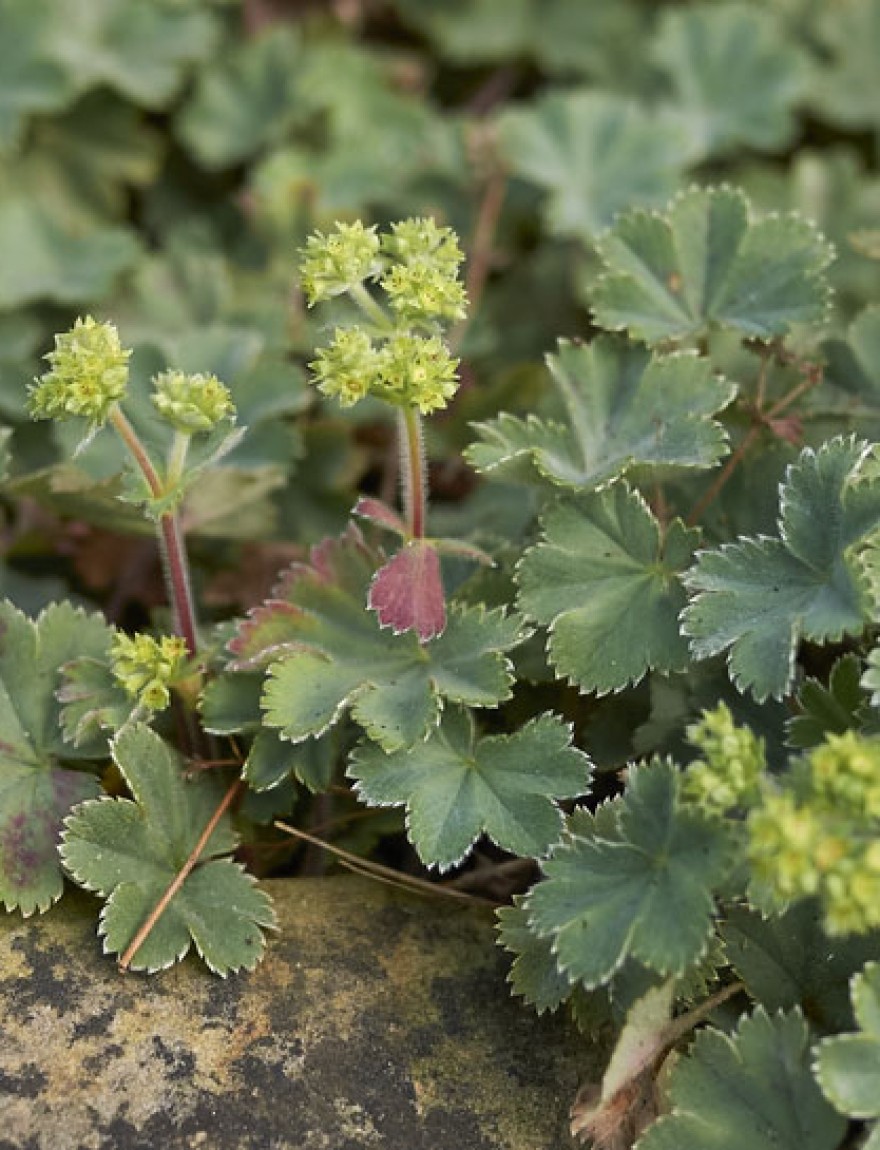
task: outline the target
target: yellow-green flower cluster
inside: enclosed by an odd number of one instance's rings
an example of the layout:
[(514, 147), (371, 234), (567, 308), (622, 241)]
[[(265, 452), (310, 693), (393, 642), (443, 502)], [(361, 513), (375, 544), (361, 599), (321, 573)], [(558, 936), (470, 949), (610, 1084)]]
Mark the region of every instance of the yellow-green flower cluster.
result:
[(365, 280), (378, 274), (381, 269), (379, 257), (380, 243), (375, 227), (365, 228), (361, 221), (350, 224), (337, 222), (334, 232), (325, 235), (318, 232), (308, 238), (303, 252), (300, 272), (302, 286), (309, 306), (344, 293)]
[(785, 789), (766, 789), (761, 804), (752, 811), (748, 820), (748, 851), (754, 883), (779, 905), (806, 896), (819, 896), (824, 909), (826, 929), (836, 935), (880, 929), (880, 740), (851, 733), (830, 736), (799, 765), (804, 769), (793, 773), (793, 784)]
[(683, 795), (705, 808), (720, 813), (736, 808), (749, 808), (759, 796), (759, 785), (766, 766), (763, 741), (746, 726), (736, 726), (729, 708), (721, 702), (714, 710), (705, 712), (699, 721), (687, 729), (688, 740), (701, 752), (702, 757), (689, 764), (683, 780)]
[(467, 299), (465, 290), (457, 275), (463, 256), (454, 233), (448, 227), (439, 228), (432, 219), (409, 219), (393, 225), (391, 233), (382, 237), (382, 250), (395, 258), (381, 279), (381, 285), (388, 297), (391, 307), (403, 323), (433, 325), (438, 321), (453, 321), (465, 318)]
[(319, 390), (339, 401), (342, 406), (351, 406), (366, 396), (374, 385), (380, 371), (380, 354), (369, 334), (359, 327), (345, 329), (335, 328), (333, 339), (329, 346), (319, 349), (315, 360), (309, 365), (314, 374)]
[[(348, 407), (370, 394), (396, 406), (417, 408), (423, 415), (445, 406), (457, 390), (457, 362), (442, 339), (443, 325), (465, 318), (467, 293), (457, 277), (463, 256), (454, 233), (429, 219), (409, 219), (392, 225), (391, 231), (380, 236), (359, 224), (337, 224), (335, 234), (311, 236), (307, 242), (301, 277), (310, 304), (347, 290), (362, 312), (365, 322), (359, 326), (335, 329), (331, 343), (318, 351), (311, 367), (320, 390)], [(367, 292), (364, 280), (377, 277), (386, 302)]]
[(222, 420), (234, 414), (234, 407), (229, 390), (212, 374), (188, 374), (178, 371), (166, 371), (156, 376), (153, 381), (154, 388), (153, 403), (162, 416), (178, 430), (189, 435), (209, 431)]
[(170, 701), (170, 687), (180, 676), (187, 659), (187, 648), (184, 640), (177, 636), (164, 636), (157, 640), (151, 636), (140, 633), (130, 636), (118, 633), (110, 651), (113, 674), (128, 694), (142, 706), (153, 711), (165, 710)]
[(55, 349), (45, 356), (52, 369), (36, 380), (30, 391), (30, 411), (35, 418), (65, 419), (72, 417), (83, 417), (96, 427), (105, 422), (111, 409), (125, 394), (128, 381), (128, 361), (132, 351), (121, 347), (117, 330), (111, 323), (98, 323), (91, 316), (77, 319), (72, 329), (55, 337)]

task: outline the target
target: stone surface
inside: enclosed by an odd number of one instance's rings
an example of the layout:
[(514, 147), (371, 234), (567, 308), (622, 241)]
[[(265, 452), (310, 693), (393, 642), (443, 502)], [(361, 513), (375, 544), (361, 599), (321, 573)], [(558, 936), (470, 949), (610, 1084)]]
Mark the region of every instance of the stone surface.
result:
[(344, 877), (268, 883), (279, 913), (280, 931), (271, 941), (267, 957), (253, 974), (220, 980), (192, 959), (157, 976), (120, 975), (95, 938), (96, 903), (72, 891), (48, 916), (26, 920), (11, 914), (0, 919), (0, 1146), (5, 1150), (144, 1150), (204, 1147), (213, 1150), (551, 1150), (574, 1145), (567, 1132), (567, 1111), (580, 1080), (597, 1069), (588, 1043), (557, 1019), (541, 1019), (510, 996), (504, 980), (506, 961), (494, 942), (491, 914), (442, 900), (413, 897), (366, 879)]

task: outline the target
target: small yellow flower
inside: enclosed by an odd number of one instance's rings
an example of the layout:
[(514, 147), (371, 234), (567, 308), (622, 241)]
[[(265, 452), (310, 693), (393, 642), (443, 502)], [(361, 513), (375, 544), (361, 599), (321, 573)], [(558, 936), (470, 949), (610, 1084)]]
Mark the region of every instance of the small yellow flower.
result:
[(180, 675), (187, 659), (187, 648), (184, 640), (177, 636), (163, 636), (157, 640), (151, 636), (141, 633), (130, 636), (118, 632), (111, 649), (110, 654), (113, 673), (129, 696), (137, 700), (139, 704), (153, 711), (163, 711), (170, 703), (170, 687)]

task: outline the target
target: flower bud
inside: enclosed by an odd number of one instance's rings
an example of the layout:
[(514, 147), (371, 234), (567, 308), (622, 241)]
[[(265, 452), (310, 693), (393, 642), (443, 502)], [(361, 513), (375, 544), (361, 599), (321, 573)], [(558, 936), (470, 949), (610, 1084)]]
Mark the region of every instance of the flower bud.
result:
[(157, 640), (148, 635), (140, 633), (130, 636), (118, 633), (110, 650), (113, 674), (131, 698), (137, 699), (138, 703), (150, 710), (157, 711), (164, 710), (170, 702), (169, 688), (180, 674), (187, 659), (187, 649), (185, 641), (180, 636), (164, 636)]
[(209, 431), (222, 420), (233, 415), (235, 410), (229, 390), (213, 374), (188, 374), (178, 371), (166, 371), (153, 378), (154, 387), (153, 402), (159, 413), (179, 431), (190, 435)]
[(335, 231), (325, 236), (319, 232), (309, 236), (302, 254), (301, 281), (309, 306), (341, 294), (377, 273), (380, 269), (379, 254), (380, 242), (374, 226), (366, 229), (361, 221), (350, 224), (336, 222)]

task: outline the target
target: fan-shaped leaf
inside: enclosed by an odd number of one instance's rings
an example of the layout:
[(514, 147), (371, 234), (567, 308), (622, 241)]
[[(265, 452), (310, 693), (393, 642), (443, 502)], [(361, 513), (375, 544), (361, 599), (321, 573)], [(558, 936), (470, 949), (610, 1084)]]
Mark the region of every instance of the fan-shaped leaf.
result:
[(51, 7), (45, 2), (22, 3), (18, 0), (0, 0), (0, 151), (9, 151), (18, 143), (27, 117), (37, 113), (57, 111), (73, 97), (74, 86), (65, 69), (53, 58), (54, 22)]
[(725, 828), (679, 803), (677, 769), (669, 763), (656, 763), (632, 772), (625, 799), (616, 812), (617, 836), (610, 838), (600, 832), (588, 837), (577, 836), (555, 849), (544, 868), (546, 879), (533, 889), (526, 903), (532, 928), (541, 936), (551, 936), (558, 966), (572, 981), (581, 980), (588, 988), (607, 981), (629, 955), (661, 974), (680, 974), (706, 950), (712, 927), (713, 886), (721, 880), (730, 860)]
[(752, 1016), (744, 1018), (731, 1036), (710, 1028), (697, 1034), (691, 1053), (677, 1062), (670, 1073), (666, 1093), (672, 1112), (660, 1118), (637, 1143), (639, 1150), (732, 1150), (837, 1150), (846, 1124), (824, 1100), (809, 1070), (809, 1031), (798, 1011), (770, 1017), (760, 1008)]
[(588, 346), (560, 340), (558, 354), (549, 356), (547, 363), (564, 405), (566, 422), (560, 426), (530, 415), (525, 421), (508, 414), (475, 427), (482, 440), (468, 448), (467, 459), (480, 470), (506, 473), (515, 461), (530, 458), (539, 474), (557, 484), (580, 489), (600, 488), (637, 465), (657, 465), (695, 468), (712, 466), (723, 454), (727, 445), (724, 430), (710, 418), (732, 400), (736, 388), (714, 375), (708, 361), (688, 352), (654, 357), (641, 348), (602, 336)]
[(592, 241), (598, 232), (609, 225), (618, 211), (637, 205), (662, 205), (680, 181), (688, 149), (685, 132), (669, 119), (649, 113), (633, 100), (589, 90), (546, 96), (530, 108), (506, 111), (498, 122), (502, 152), (513, 173), (549, 191), (547, 213), (552, 231)]
[(711, 155), (742, 145), (765, 149), (781, 149), (790, 141), (796, 126), (792, 108), (804, 92), (806, 76), (805, 60), (790, 38), (769, 12), (740, 3), (724, 3), (665, 11), (655, 45), (655, 56), (666, 74), (691, 135), (699, 139), (701, 152)]
[(543, 541), (526, 552), (518, 566), (519, 604), (526, 616), (550, 628), (548, 655), (555, 670), (583, 689), (606, 693), (639, 681), (651, 667), (669, 672), (686, 666), (688, 646), (679, 633), (678, 616), (686, 598), (678, 576), (690, 563), (697, 536), (675, 520), (664, 534), (641, 496), (618, 483), (606, 491), (563, 502), (546, 513)]
[[(82, 804), (66, 819), (61, 852), (65, 867), (79, 884), (107, 899), (99, 927), (106, 952), (122, 953), (178, 874), (210, 821), (222, 796), (222, 787), (204, 771), (190, 782), (184, 781), (181, 758), (155, 733), (141, 724), (123, 730), (113, 742), (113, 757), (134, 799), (97, 799)], [(170, 966), (188, 951), (192, 942), (211, 969), (223, 975), (233, 970), (254, 968), (262, 953), (265, 929), (275, 925), (269, 897), (257, 889), (252, 878), (231, 860), (216, 857), (232, 850), (237, 842), (228, 817), (224, 815), (206, 843), (198, 864), (189, 874), (134, 957), (131, 968), (151, 971)]]
[(715, 551), (702, 552), (683, 581), (696, 595), (682, 615), (684, 633), (690, 636), (695, 657), (704, 658), (730, 648), (729, 662), (733, 680), (741, 690), (750, 690), (756, 698), (781, 697), (790, 687), (796, 650), (800, 638), (821, 641), (861, 632), (872, 617), (874, 606), (855, 548), (880, 525), (880, 482), (859, 478), (858, 471), (870, 448), (854, 440), (835, 439), (816, 452), (806, 448), (797, 463), (789, 467), (780, 490), (779, 539), (745, 539)]
[(811, 90), (813, 107), (820, 118), (855, 128), (876, 128), (880, 122), (880, 85), (876, 63), (880, 47), (880, 0), (844, 0), (832, 10), (825, 5), (819, 23), (820, 38), (824, 49), (824, 65), (816, 69), (815, 81)]
[(522, 856), (535, 857), (542, 855), (562, 834), (563, 817), (554, 800), (582, 795), (588, 790), (590, 763), (585, 755), (570, 745), (571, 729), (553, 716), (545, 715), (528, 723), (512, 735), (476, 739), (471, 713), (453, 708), (426, 742), (388, 755), (375, 746), (363, 745), (353, 753), (348, 773), (362, 799), (372, 806), (407, 806), (407, 833), (424, 864), (445, 870), (460, 863), (483, 832), (501, 848)]
[(691, 189), (672, 202), (664, 214), (635, 211), (622, 216), (596, 243), (607, 269), (592, 295), (596, 320), (603, 328), (624, 329), (648, 343), (697, 336), (716, 326), (732, 327), (748, 336), (766, 340), (786, 333), (794, 323), (821, 322), (827, 309), (829, 289), (823, 272), (831, 258), (831, 249), (809, 223), (795, 214), (772, 216), (756, 222), (750, 220), (748, 202), (741, 192), (729, 188)]

